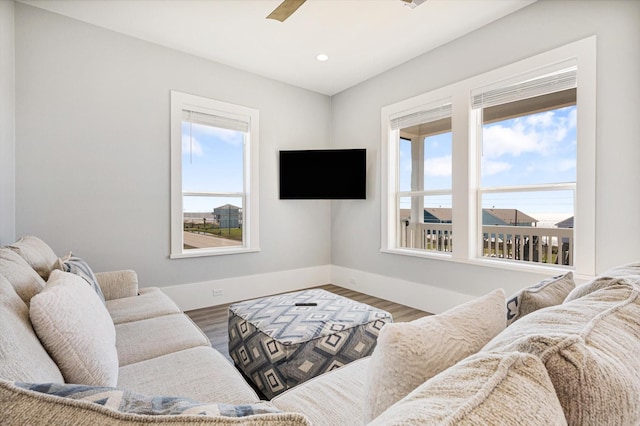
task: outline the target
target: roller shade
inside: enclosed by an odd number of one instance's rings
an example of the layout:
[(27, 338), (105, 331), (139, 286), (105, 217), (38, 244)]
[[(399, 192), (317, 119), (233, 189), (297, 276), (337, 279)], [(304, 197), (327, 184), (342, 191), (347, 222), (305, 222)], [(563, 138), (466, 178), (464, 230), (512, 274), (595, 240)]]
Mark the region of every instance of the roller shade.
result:
[(182, 121), (185, 122), (210, 126), (231, 130), (244, 132), (248, 132), (250, 123), (248, 119), (241, 119), (222, 116), (187, 110), (182, 110)]
[(573, 67), (550, 74), (515, 84), (486, 91), (476, 91), (472, 92), (472, 109), (484, 108), (536, 97), (574, 88), (577, 88), (577, 68)]
[(433, 122), (441, 119), (451, 117), (451, 104), (449, 103), (437, 107), (417, 111), (404, 115), (393, 116), (390, 118), (390, 122), (392, 130), (396, 130), (414, 126), (421, 124)]

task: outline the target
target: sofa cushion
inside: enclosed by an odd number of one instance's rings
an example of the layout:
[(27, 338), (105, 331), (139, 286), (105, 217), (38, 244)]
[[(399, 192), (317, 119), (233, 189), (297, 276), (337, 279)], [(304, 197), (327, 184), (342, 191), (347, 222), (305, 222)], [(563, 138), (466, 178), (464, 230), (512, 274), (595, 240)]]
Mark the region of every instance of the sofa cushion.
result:
[(486, 295), (453, 308), (441, 314), (424, 317), (408, 323), (394, 323), (385, 325), (381, 330), (376, 348), (371, 357), (365, 391), (365, 421), (371, 421), (390, 406), (401, 399), (425, 381), (459, 361), (476, 352), (506, 327), (506, 312), (505, 293), (501, 288)]
[(553, 383), (569, 424), (640, 424), (640, 410), (637, 403), (640, 398), (640, 329), (638, 325), (640, 316), (639, 287), (619, 277), (608, 286), (557, 306), (540, 310), (519, 320), (490, 342), (482, 351), (517, 351), (526, 352), (539, 356), (545, 365)]
[(131, 297), (139, 294), (137, 274), (134, 270), (117, 270), (119, 271), (94, 272), (103, 293), (107, 301), (127, 297)]
[(566, 425), (567, 423), (551, 382), (543, 364), (538, 358), (529, 354), (514, 352), (512, 353), (478, 353), (464, 360), (427, 381), (399, 402), (392, 406), (373, 421), (371, 425), (501, 425)]
[(13, 380), (43, 382), (47, 381), (60, 382), (64, 380), (58, 367), (45, 350), (33, 329), (29, 317), (29, 309), (24, 302), (16, 293), (13, 286), (0, 274), (0, 377), (9, 380)]
[(316, 377), (284, 392), (271, 400), (274, 406), (286, 412), (298, 412), (304, 414), (314, 425), (359, 426), (364, 425), (364, 389), (370, 357), (366, 357), (348, 364), (340, 368)]
[(4, 276), (12, 285), (20, 297), (28, 306), (32, 297), (41, 291), (44, 287), (46, 283), (25, 260), (9, 248), (4, 247), (0, 249), (0, 274)]
[(138, 296), (127, 297), (106, 301), (106, 305), (114, 324), (120, 324), (167, 315), (181, 313), (180, 309), (166, 294), (156, 287), (141, 288)]
[(231, 404), (244, 404), (257, 402), (260, 400), (255, 391), (251, 388), (232, 364), (221, 354), (210, 347), (202, 346), (168, 354), (133, 364), (120, 367), (118, 382), (118, 387), (126, 388), (141, 393), (151, 395), (177, 395), (205, 402), (219, 402)]
[(201, 346), (209, 346), (210, 342), (206, 335), (184, 314), (174, 314), (116, 325), (116, 346), (120, 365), (123, 366), (194, 347)]
[(3, 403), (3, 422), (10, 424), (67, 424), (92, 426), (105, 424), (130, 425), (144, 425), (158, 423), (165, 425), (219, 425), (226, 426), (237, 425), (256, 426), (263, 425), (294, 426), (311, 425), (303, 415), (295, 413), (275, 413), (268, 403), (236, 406), (221, 404), (210, 404), (204, 405), (180, 398), (159, 396), (149, 397), (118, 389), (108, 388), (103, 392), (73, 385), (35, 385), (17, 384), (0, 380), (0, 399)]
[(53, 269), (57, 269), (78, 275), (86, 281), (96, 293), (101, 300), (105, 303), (105, 298), (94, 272), (86, 261), (70, 252), (70, 253), (56, 262)]
[(66, 382), (90, 385), (113, 386), (117, 383), (118, 367), (118, 355), (116, 351), (114, 326), (104, 304), (81, 277), (55, 269), (51, 274), (46, 287), (31, 300), (30, 317), (36, 333), (60, 369)]
[(530, 313), (542, 308), (561, 304), (570, 292), (575, 288), (575, 284), (572, 271), (568, 273), (541, 281), (534, 285), (521, 290), (509, 298), (507, 302), (507, 325), (511, 324), (518, 319)]
[(48, 279), (49, 275), (53, 268), (54, 264), (58, 258), (53, 250), (43, 241), (37, 237), (33, 236), (24, 236), (14, 243), (7, 246), (9, 248), (14, 251), (22, 257), (44, 280)]

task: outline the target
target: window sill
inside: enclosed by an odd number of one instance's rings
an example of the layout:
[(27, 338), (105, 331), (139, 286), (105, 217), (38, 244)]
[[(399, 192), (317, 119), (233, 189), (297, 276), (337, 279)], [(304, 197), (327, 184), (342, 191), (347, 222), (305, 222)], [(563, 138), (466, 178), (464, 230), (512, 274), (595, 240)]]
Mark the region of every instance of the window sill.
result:
[(392, 249), (380, 249), (382, 253), (415, 257), (433, 260), (460, 263), (469, 265), (487, 267), (497, 269), (548, 275), (554, 275), (563, 274), (573, 270), (576, 279), (581, 280), (589, 280), (595, 277), (588, 274), (582, 274), (570, 267), (544, 264), (534, 264), (515, 261), (479, 258), (467, 259), (456, 258), (450, 253), (427, 252), (419, 250), (394, 248)]
[(200, 257), (215, 256), (228, 255), (248, 253), (259, 252), (260, 248), (236, 247), (232, 248), (200, 249), (195, 249), (178, 253), (173, 253), (169, 255), (170, 259), (176, 259), (189, 258)]

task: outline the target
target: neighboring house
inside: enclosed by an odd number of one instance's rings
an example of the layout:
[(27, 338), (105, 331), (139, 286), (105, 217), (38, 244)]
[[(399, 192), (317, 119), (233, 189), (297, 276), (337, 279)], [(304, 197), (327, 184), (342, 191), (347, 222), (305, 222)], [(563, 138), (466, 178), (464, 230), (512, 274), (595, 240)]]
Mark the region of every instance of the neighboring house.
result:
[(555, 224), (557, 228), (573, 228), (574, 226), (574, 218), (573, 216)]
[(213, 216), (215, 220), (219, 223), (220, 228), (239, 228), (242, 222), (241, 219), (241, 210), (239, 207), (229, 204), (227, 204), (213, 209)]
[(535, 226), (538, 220), (516, 209), (483, 209), (483, 214), (482, 221), (483, 225), (495, 225), (518, 226)]
[[(527, 226), (535, 226), (538, 220), (516, 209), (483, 209), (483, 216), (482, 221), (483, 225)], [(424, 223), (452, 223), (452, 208), (424, 208)], [(400, 209), (401, 220), (410, 221), (411, 209)]]
[(452, 208), (424, 208), (424, 223), (452, 223)]

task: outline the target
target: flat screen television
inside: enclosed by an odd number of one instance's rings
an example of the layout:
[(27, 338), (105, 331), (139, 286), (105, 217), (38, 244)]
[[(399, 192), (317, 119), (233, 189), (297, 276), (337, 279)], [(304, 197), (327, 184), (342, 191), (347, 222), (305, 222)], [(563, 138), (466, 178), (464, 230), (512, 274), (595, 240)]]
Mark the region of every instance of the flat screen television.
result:
[(279, 155), (279, 194), (281, 199), (366, 199), (366, 149), (324, 149), (322, 150), (280, 150)]

